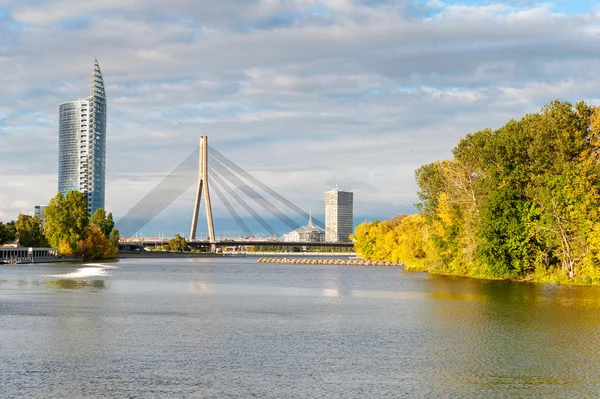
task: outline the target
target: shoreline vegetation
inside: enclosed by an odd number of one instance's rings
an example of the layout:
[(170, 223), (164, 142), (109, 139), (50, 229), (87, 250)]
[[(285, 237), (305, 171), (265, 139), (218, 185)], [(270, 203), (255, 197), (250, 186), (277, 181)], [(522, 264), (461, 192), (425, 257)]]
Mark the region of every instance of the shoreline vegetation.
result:
[(118, 251), (119, 233), (115, 226), (111, 212), (107, 215), (104, 209), (97, 209), (92, 216), (88, 218), (87, 200), (80, 191), (69, 191), (65, 197), (61, 192), (52, 198), (45, 211), (45, 223), (39, 217), (20, 214), (16, 222), (0, 223), (0, 244), (17, 241), (21, 247), (46, 247), (57, 248), (59, 256), (66, 258), (68, 262), (74, 259), (81, 259), (82, 261), (115, 259)]
[(399, 215), (391, 220), (360, 224), (352, 237), (358, 255), (365, 259), (405, 263), (405, 270), (485, 279), (577, 285), (600, 285), (600, 108), (581, 102), (574, 104), (556, 101), (543, 107), (541, 112), (524, 116), (521, 120), (512, 120), (498, 130), (486, 129), (465, 136), (452, 151), (452, 159), (433, 162), (416, 170), (416, 178), (419, 189), (418, 213), (413, 215)]

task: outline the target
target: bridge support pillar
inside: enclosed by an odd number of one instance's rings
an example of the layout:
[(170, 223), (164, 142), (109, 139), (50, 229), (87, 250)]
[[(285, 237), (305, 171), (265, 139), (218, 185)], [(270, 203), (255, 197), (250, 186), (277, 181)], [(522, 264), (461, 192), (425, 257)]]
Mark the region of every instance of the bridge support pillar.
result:
[(208, 178), (208, 136), (200, 136), (199, 166), (198, 183), (196, 193), (196, 197), (194, 205), (190, 235), (190, 240), (195, 240), (198, 220), (198, 216), (200, 209), (200, 204), (202, 195), (202, 191), (204, 191), (204, 198), (208, 231), (208, 240), (210, 243), (209, 250), (213, 252), (215, 237), (209, 189)]

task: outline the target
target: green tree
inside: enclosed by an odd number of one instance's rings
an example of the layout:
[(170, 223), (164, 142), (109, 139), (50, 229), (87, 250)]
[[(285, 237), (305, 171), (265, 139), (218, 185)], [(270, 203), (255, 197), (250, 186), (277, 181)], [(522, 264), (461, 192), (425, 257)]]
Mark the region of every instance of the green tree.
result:
[[(68, 253), (77, 254), (77, 249), (79, 242), (86, 239), (86, 229), (89, 224), (87, 210), (87, 201), (81, 192), (75, 191), (69, 191), (65, 197), (62, 193), (59, 193), (51, 200), (46, 209), (46, 221), (44, 225), (45, 234), (51, 246), (59, 248), (60, 253)], [(69, 252), (66, 248), (70, 248)]]
[(12, 242), (16, 240), (16, 231), (15, 222), (13, 221), (5, 224), (1, 222), (0, 223), (0, 245)]
[(42, 232), (42, 222), (37, 216), (33, 217), (28, 215), (20, 214), (15, 225), (17, 238), (19, 241), (19, 245), (25, 247), (47, 247), (48, 244)]
[(120, 236), (119, 230), (115, 228), (113, 228), (110, 233), (109, 237), (108, 237), (110, 242), (111, 242), (115, 249), (118, 250), (118, 247)]
[(177, 234), (176, 234), (174, 238), (170, 240), (169, 241), (169, 248), (171, 251), (175, 251), (180, 252), (189, 251), (189, 248), (186, 240), (181, 235)]
[(105, 209), (99, 208), (101, 209), (97, 209), (91, 217), (89, 221), (90, 224), (96, 224), (102, 231), (107, 238), (109, 237), (115, 226), (112, 213), (109, 213), (107, 217)]
[(453, 150), (453, 158), (423, 166), (415, 172), (421, 201), (417, 206), (421, 215), (404, 217), (396, 220), (359, 225), (353, 237), (357, 252), (368, 259), (384, 259), (414, 263), (415, 267), (437, 272), (498, 278), (534, 276), (567, 278), (574, 282), (600, 283), (600, 108), (589, 106), (582, 102), (574, 104), (556, 101), (543, 107), (541, 112), (524, 116), (521, 120), (511, 120), (499, 129), (485, 129), (465, 136)]

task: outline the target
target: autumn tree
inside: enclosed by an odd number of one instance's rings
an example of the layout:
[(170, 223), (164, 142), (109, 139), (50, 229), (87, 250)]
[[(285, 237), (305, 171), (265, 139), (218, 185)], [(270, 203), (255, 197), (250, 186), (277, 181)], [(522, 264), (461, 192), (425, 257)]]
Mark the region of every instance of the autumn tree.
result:
[(64, 256), (78, 256), (87, 259), (99, 259), (114, 258), (118, 249), (119, 234), (117, 230), (111, 212), (107, 215), (104, 209), (99, 209), (95, 211), (91, 218), (88, 218), (86, 198), (79, 191), (69, 191), (65, 197), (62, 193), (57, 194), (50, 202), (46, 209), (46, 221), (44, 227), (45, 232), (51, 245), (57, 248), (60, 254)]
[(465, 136), (453, 150), (453, 158), (425, 165), (416, 171), (420, 202), (417, 206), (420, 214), (401, 218), (398, 225), (390, 221), (359, 225), (353, 236), (357, 252), (368, 258), (383, 258), (411, 262), (425, 269), (439, 272), (498, 278), (516, 278), (532, 275), (554, 275), (579, 281), (600, 283), (600, 109), (581, 102), (576, 104), (555, 101), (542, 108), (541, 112), (524, 116), (521, 120), (512, 120), (496, 130), (485, 129)]
[(113, 258), (116, 254), (116, 249), (112, 244), (98, 225), (94, 224), (90, 224), (86, 229), (86, 238), (78, 243), (78, 251), (80, 255), (89, 260), (95, 260)]
[(109, 237), (115, 226), (112, 213), (106, 214), (106, 211), (103, 208), (97, 209), (91, 217), (89, 221), (90, 224), (96, 224), (102, 231), (106, 237)]
[(46, 220), (44, 226), (45, 234), (51, 246), (59, 249), (59, 253), (63, 254), (68, 253), (76, 254), (78, 243), (86, 238), (86, 229), (88, 225), (87, 200), (80, 191), (69, 191), (65, 197), (62, 193), (58, 193), (49, 203), (46, 209)]

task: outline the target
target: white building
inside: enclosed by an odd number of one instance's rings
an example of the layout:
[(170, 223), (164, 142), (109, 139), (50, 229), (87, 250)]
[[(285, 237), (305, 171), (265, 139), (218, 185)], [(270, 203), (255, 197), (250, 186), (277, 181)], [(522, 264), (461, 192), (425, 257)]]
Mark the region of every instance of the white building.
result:
[(282, 236), (282, 240), (286, 242), (325, 242), (325, 234), (322, 230), (312, 224), (312, 217), (310, 217), (308, 224)]
[(59, 162), (58, 191), (65, 195), (71, 190), (79, 191), (86, 197), (88, 204), (88, 212), (91, 216), (97, 208), (104, 208), (105, 196), (106, 125), (106, 99), (102, 74), (97, 60), (95, 60), (91, 80), (90, 96), (86, 98), (61, 104), (59, 110)]
[(337, 186), (334, 190), (326, 192), (325, 201), (325, 242), (350, 242), (350, 236), (353, 232), (353, 193), (339, 190)]
[(0, 264), (5, 263), (31, 263), (55, 260), (59, 257), (56, 248), (38, 248), (16, 247), (0, 246)]

